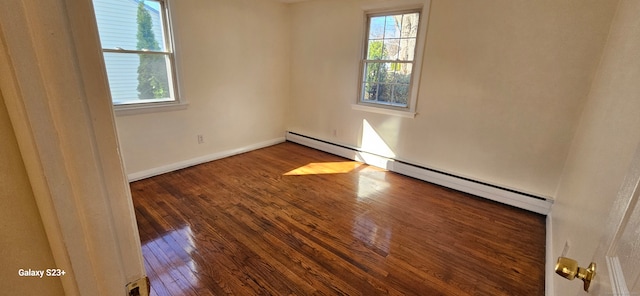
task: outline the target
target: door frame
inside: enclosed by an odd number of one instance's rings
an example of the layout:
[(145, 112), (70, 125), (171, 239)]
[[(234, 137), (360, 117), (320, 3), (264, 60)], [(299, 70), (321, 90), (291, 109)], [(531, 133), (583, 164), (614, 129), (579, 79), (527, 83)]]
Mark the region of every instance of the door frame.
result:
[(0, 87), (28, 174), (45, 230), (57, 267), (68, 273), (60, 278), (66, 295), (124, 295), (127, 283), (145, 276), (141, 246), (131, 196), (119, 151), (114, 117), (91, 0), (57, 0), (41, 1), (16, 0), (0, 2)]

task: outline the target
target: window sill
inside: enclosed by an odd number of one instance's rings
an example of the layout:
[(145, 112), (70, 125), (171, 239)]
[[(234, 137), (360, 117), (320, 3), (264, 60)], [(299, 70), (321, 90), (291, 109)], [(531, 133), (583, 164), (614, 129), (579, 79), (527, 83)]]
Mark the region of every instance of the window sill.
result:
[(178, 103), (173, 102), (169, 103), (151, 103), (141, 104), (119, 105), (115, 105), (114, 108), (115, 114), (118, 116), (123, 116), (140, 114), (161, 112), (179, 110), (183, 110), (187, 108), (188, 104), (189, 103), (183, 102)]
[(383, 114), (397, 116), (409, 118), (415, 118), (416, 114), (416, 112), (401, 110), (387, 108), (381, 107), (373, 106), (358, 104), (352, 104), (352, 109), (362, 111)]

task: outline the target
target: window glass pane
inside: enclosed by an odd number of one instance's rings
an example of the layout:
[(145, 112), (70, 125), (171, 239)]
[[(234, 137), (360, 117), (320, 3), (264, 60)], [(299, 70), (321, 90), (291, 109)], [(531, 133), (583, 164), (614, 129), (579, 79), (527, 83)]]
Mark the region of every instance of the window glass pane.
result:
[(368, 46), (367, 55), (367, 59), (372, 60), (378, 60), (383, 58), (383, 46), (384, 42), (381, 40), (371, 40), (373, 41), (369, 41)]
[(395, 73), (394, 69), (393, 69), (396, 64), (397, 63), (380, 63), (380, 68), (378, 77), (378, 81), (381, 83), (393, 83), (395, 79)]
[(365, 68), (365, 71), (364, 82), (375, 83), (383, 81), (385, 81), (388, 72), (386, 68), (386, 64), (384, 63), (368, 63)]
[(386, 17), (383, 16), (379, 17), (372, 17), (370, 18), (369, 39), (382, 39), (384, 35), (384, 30), (385, 18)]
[(418, 24), (419, 20), (419, 13), (409, 13), (411, 14), (406, 14), (402, 16), (402, 24), (401, 37), (404, 38), (410, 37), (415, 38), (417, 37)]
[(394, 85), (393, 94), (393, 100), (392, 100), (395, 105), (406, 106), (407, 106), (408, 102), (409, 89), (409, 85), (407, 84), (396, 84), (398, 85)]
[(398, 55), (400, 47), (400, 39), (385, 39), (383, 48), (382, 52), (383, 56), (382, 59), (387, 60), (394, 60), (398, 59)]
[(147, 50), (156, 51), (166, 51), (165, 40), (163, 26), (163, 17), (160, 2), (149, 0), (139, 2), (128, 0), (93, 0), (99, 34), (103, 49)]
[(385, 19), (385, 33), (384, 38), (399, 38), (400, 36), (400, 24), (401, 20), (402, 20), (400, 15), (395, 15), (397, 16), (386, 16)]
[(399, 62), (395, 63), (384, 63), (370, 62), (365, 65), (362, 100), (377, 103), (406, 107), (408, 103), (409, 92), (410, 88), (412, 68), (412, 64)]
[(168, 56), (163, 54), (142, 54), (120, 53), (113, 53), (105, 52), (104, 56), (112, 98), (115, 105), (125, 104), (155, 102), (158, 101), (173, 101), (173, 91), (170, 85), (171, 78), (169, 74), (171, 72), (168, 67)]
[(395, 63), (394, 68), (394, 77), (393, 82), (395, 83), (392, 92), (392, 101), (394, 105), (404, 106), (408, 105), (409, 92), (410, 88), (409, 86), (411, 82), (412, 67), (412, 63)]
[(378, 97), (377, 102), (387, 103), (391, 103), (392, 101), (391, 97), (392, 91), (392, 86), (394, 85), (388, 84), (379, 84), (378, 91)]
[(396, 80), (396, 73), (395, 68), (399, 67), (397, 63), (384, 63), (380, 74), (379, 77), (378, 98), (378, 101), (383, 102), (392, 102), (393, 87)]
[(399, 60), (408, 61), (412, 61), (414, 58), (415, 51), (416, 39), (401, 39), (400, 41), (400, 45), (398, 54), (398, 58)]
[(394, 82), (399, 83), (405, 84), (409, 84), (411, 80), (412, 68), (412, 64), (410, 63), (394, 63), (393, 66)]
[(363, 98), (362, 96), (363, 101), (376, 101), (377, 99), (377, 84), (373, 83), (364, 83), (363, 90)]

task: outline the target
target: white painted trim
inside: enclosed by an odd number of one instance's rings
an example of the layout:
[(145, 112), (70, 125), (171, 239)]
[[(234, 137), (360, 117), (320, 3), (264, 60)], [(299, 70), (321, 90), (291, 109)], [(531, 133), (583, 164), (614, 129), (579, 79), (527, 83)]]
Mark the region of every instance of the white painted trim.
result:
[(0, 86), (38, 207), (57, 268), (64, 269), (66, 273), (60, 280), (66, 295), (122, 295), (128, 282), (145, 276), (144, 264), (131, 196), (119, 153), (113, 113), (91, 1), (52, 0), (36, 4), (28, 0), (0, 1)]
[(606, 261), (609, 272), (610, 284), (611, 282), (612, 295), (617, 296), (627, 296), (631, 295), (628, 289), (621, 265), (617, 256), (606, 256)]
[(281, 137), (234, 149), (219, 152), (198, 157), (178, 162), (165, 165), (151, 169), (128, 174), (129, 183), (139, 180), (155, 176), (177, 170), (216, 160), (266, 147), (281, 143), (285, 141), (285, 137)]
[(481, 197), (517, 207), (545, 215), (550, 211), (552, 203), (546, 200), (537, 199), (517, 193), (486, 185), (437, 172), (427, 170), (402, 163), (397, 163), (393, 171), (419, 179), (454, 189)]
[(553, 251), (552, 218), (551, 210), (546, 217), (546, 228), (545, 261), (545, 296), (555, 296), (554, 288), (555, 262)]
[[(365, 3), (361, 5), (361, 9), (365, 11), (370, 13), (381, 12), (392, 10), (402, 10), (409, 9), (422, 8), (430, 5), (430, 0), (398, 0), (391, 2), (379, 2)], [(429, 13), (427, 11), (423, 13)]]
[(408, 163), (358, 150), (358, 148), (342, 146), (317, 140), (289, 132), (285, 135), (287, 140), (293, 142), (330, 153), (379, 167), (405, 175), (481, 197), (541, 214), (546, 215), (550, 212), (553, 201), (549, 199), (539, 199), (519, 193), (504, 189), (481, 182), (477, 182), (472, 180), (443, 173)]
[(119, 116), (134, 115), (148, 113), (165, 112), (169, 111), (182, 110), (186, 110), (189, 104), (186, 102), (173, 102), (169, 103), (152, 103), (140, 104), (122, 105), (118, 105), (114, 106), (115, 115)]
[(383, 114), (388, 115), (399, 116), (409, 118), (415, 118), (416, 114), (415, 112), (409, 111), (409, 109), (405, 110), (399, 110), (390, 108), (386, 108), (382, 105), (371, 106), (363, 104), (352, 104), (352, 109), (355, 110)]

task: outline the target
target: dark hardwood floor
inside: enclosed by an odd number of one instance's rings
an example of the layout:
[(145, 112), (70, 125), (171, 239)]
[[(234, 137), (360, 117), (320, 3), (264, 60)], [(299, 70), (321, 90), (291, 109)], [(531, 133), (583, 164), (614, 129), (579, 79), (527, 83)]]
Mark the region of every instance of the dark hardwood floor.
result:
[(545, 216), (511, 207), (348, 160), (291, 143), (284, 143), (270, 147), (135, 182), (131, 186), (147, 272), (151, 281), (152, 295), (386, 295), (544, 295)]

